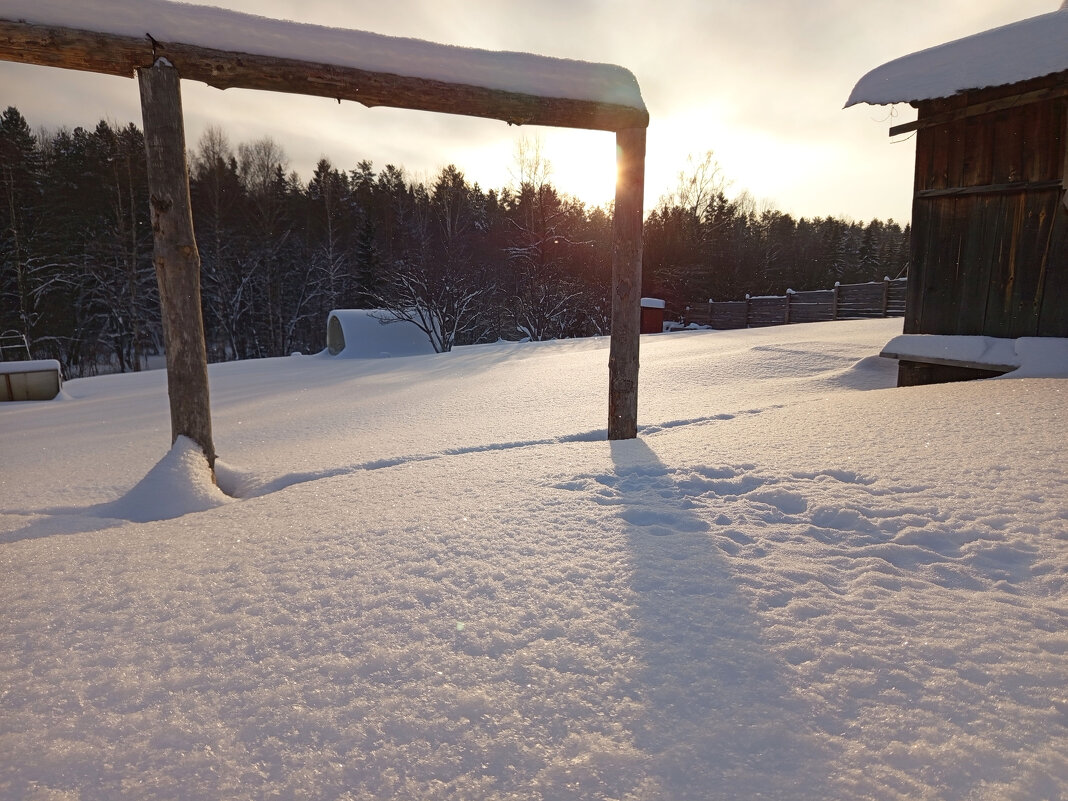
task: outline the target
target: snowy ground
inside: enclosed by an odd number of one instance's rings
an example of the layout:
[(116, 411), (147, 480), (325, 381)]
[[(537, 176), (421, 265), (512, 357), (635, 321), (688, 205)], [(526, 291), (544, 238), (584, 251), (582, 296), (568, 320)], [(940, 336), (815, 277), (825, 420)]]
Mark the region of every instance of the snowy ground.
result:
[(1068, 796), (1068, 475), (1064, 466), (1068, 379), (1015, 379), (893, 390), (895, 364), (874, 355), (901, 328), (898, 320), (643, 336), (640, 440), (606, 443), (606, 340), (475, 347), (440, 356), (363, 360), (298, 357), (212, 366), (211, 379), (222, 494), (206, 482), (198, 455), (178, 445), (171, 453), (163, 373), (70, 380), (58, 401), (0, 405), (0, 609), (0, 797), (7, 799), (774, 799), (1058, 799)]

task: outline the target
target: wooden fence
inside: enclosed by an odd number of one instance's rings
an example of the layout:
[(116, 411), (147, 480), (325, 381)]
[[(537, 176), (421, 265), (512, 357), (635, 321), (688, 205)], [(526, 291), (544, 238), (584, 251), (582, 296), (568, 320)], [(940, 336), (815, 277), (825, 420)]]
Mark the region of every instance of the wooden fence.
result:
[(794, 323), (905, 316), (906, 278), (858, 284), (836, 284), (834, 289), (795, 292), (789, 289), (784, 296), (748, 296), (743, 301), (712, 301), (691, 304), (669, 316), (680, 320), (684, 325), (695, 324), (718, 329), (731, 329), (769, 326)]

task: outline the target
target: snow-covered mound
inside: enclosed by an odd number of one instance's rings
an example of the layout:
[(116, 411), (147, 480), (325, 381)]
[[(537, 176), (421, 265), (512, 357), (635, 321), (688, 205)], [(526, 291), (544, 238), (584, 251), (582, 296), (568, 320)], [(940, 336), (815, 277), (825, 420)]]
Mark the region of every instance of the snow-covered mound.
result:
[(187, 467), (152, 471), (170, 441), (163, 373), (70, 380), (65, 401), (0, 407), (4, 460), (0, 472), (0, 609), (0, 797), (7, 799), (642, 799), (1011, 799), (1027, 801), (1068, 797), (1068, 487), (1063, 458), (1068, 380), (1028, 378), (896, 389), (894, 362), (876, 356), (902, 325), (894, 320), (825, 323), (731, 332), (700, 331), (643, 337), (638, 440), (605, 442), (608, 342), (602, 339), (473, 347), (425, 358), (352, 360), (300, 357), (211, 366), (220, 483), (238, 500), (191, 505), (178, 517), (141, 523), (101, 518), (97, 505), (132, 497), (145, 474), (158, 473), (160, 491), (187, 492), (204, 474), (181, 447), (166, 457)]
[(327, 323), (327, 345), (326, 354), (347, 358), (375, 358), (431, 354), (435, 352), (427, 335), (412, 323), (395, 319), (389, 312), (381, 310), (347, 309), (339, 309), (329, 312)]
[(136, 485), (119, 499), (96, 507), (95, 513), (101, 516), (140, 522), (164, 520), (204, 511), (222, 505), (229, 500), (212, 479), (212, 473), (206, 458), (198, 445), (184, 436), (179, 436), (163, 459)]

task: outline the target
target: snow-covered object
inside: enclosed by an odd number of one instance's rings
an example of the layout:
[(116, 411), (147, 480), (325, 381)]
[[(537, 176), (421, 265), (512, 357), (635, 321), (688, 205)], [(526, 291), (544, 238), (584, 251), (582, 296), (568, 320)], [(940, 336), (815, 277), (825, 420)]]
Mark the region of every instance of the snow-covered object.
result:
[(418, 40), (274, 19), (206, 6), (151, 0), (5, 0), (0, 7), (0, 18), (143, 38), (148, 34), (160, 42), (179, 42), (220, 50), (309, 61), (372, 71), (534, 95), (617, 104), (641, 110), (645, 108), (636, 79), (628, 70), (618, 66), (519, 53), (456, 47)]
[(393, 317), (390, 313), (382, 310), (340, 309), (329, 312), (327, 326), (327, 348), (324, 353), (345, 358), (375, 358), (431, 354), (435, 352), (427, 335), (411, 322), (396, 320), (385, 322)]
[(1052, 337), (1028, 337), (1013, 339), (981, 336), (912, 334), (896, 336), (883, 348), (882, 355), (894, 358), (946, 364), (958, 364), (1000, 370), (1013, 371), (1015, 377), (1068, 377), (1068, 339)]
[(952, 96), (962, 91), (1011, 84), (1068, 70), (1068, 8), (1063, 4), (1058, 10), (927, 49), (889, 62), (867, 73), (855, 86), (846, 103), (846, 107), (861, 103), (877, 105), (920, 101)]
[(641, 298), (640, 303), (641, 308), (660, 309), (666, 309), (666, 303), (663, 299), (653, 298)]
[(57, 360), (45, 359), (22, 361), (0, 361), (0, 401), (28, 401), (51, 400), (60, 392), (62, 385), (61, 365)]
[(39, 360), (7, 361), (0, 361), (0, 375), (26, 372), (43, 371), (48, 371), (52, 370), (59, 372), (61, 368), (60, 364), (57, 360), (49, 359), (41, 359)]

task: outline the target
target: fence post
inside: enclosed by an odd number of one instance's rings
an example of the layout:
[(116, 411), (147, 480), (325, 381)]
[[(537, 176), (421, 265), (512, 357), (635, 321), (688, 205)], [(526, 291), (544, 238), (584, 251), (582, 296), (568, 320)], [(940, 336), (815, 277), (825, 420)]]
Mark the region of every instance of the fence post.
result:
[(794, 291), (789, 288), (786, 291), (785, 299), (784, 320), (784, 324), (789, 324), (791, 315), (791, 302)]
[(838, 320), (838, 310), (839, 298), (840, 282), (836, 281), (833, 289), (832, 300), (832, 313), (831, 320)]
[(883, 282), (882, 305), (882, 317), (887, 317), (890, 280), (889, 276), (884, 276)]

